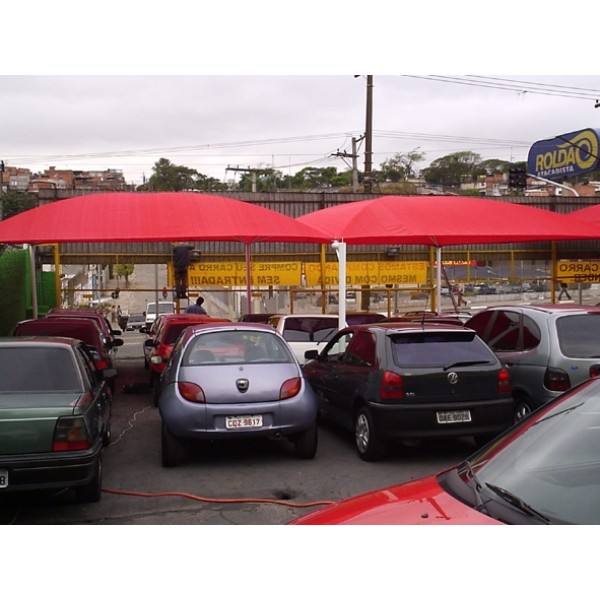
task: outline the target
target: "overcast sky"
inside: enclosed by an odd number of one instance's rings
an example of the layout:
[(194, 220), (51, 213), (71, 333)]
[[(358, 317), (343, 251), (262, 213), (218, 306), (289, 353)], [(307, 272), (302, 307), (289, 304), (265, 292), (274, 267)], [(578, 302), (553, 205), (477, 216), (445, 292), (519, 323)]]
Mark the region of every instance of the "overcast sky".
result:
[[(153, 166), (160, 157), (222, 180), (240, 178), (226, 167), (275, 167), (287, 175), (307, 166), (346, 169), (350, 164), (332, 154), (352, 151), (352, 137), (360, 138), (366, 130), (366, 76), (353, 77), (356, 71), (374, 73), (373, 102), (373, 169), (395, 154), (415, 150), (426, 154), (417, 171), (445, 154), (469, 150), (484, 157), (516, 161), (526, 160), (529, 148), (535, 141), (600, 124), (600, 110), (594, 107), (600, 95), (600, 75), (585, 75), (587, 67), (572, 55), (566, 67), (556, 59), (562, 55), (534, 43), (530, 51), (516, 44), (519, 32), (509, 14), (511, 2), (492, 18), (505, 34), (494, 39), (479, 3), (462, 2), (480, 9), (466, 36), (444, 26), (444, 13), (435, 21), (420, 19), (416, 28), (407, 27), (407, 11), (389, 20), (380, 13), (376, 32), (365, 45), (354, 29), (362, 20), (354, 13), (348, 21), (341, 21), (339, 9), (348, 3), (330, 2), (338, 11), (333, 16), (310, 0), (288, 20), (250, 24), (244, 19), (260, 15), (259, 6), (281, 6), (271, 2), (231, 5), (210, 22), (203, 15), (150, 10), (165, 5), (151, 0), (145, 4), (145, 17), (126, 3), (106, 2), (98, 14), (65, 13), (60, 29), (50, 28), (47, 19), (56, 17), (56, 5), (69, 5), (61, 0), (50, 7), (36, 7), (36, 19), (28, 22), (28, 39), (44, 40), (34, 57), (13, 50), (21, 35), (4, 42), (3, 74), (0, 78), (0, 157), (7, 165), (27, 167), (36, 172), (52, 166), (72, 170), (122, 169), (127, 182), (138, 184), (151, 175)], [(150, 34), (142, 23), (149, 13), (154, 31), (160, 26), (160, 34)], [(359, 168), (364, 169), (364, 141), (359, 146)], [(560, 76), (555, 73), (575, 72), (581, 75)], [(303, 33), (289, 29), (293, 21)], [(169, 7), (187, 5), (176, 0)], [(455, 54), (470, 60), (452, 60)], [(426, 73), (444, 73), (443, 79)], [(321, 8), (317, 17), (309, 9)], [(538, 18), (535, 30), (543, 28)]]

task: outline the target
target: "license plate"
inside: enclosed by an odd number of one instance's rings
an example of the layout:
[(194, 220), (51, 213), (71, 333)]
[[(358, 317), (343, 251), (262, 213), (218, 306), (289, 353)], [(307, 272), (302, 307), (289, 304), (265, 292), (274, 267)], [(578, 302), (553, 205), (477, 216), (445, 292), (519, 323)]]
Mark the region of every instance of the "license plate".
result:
[(466, 410), (462, 410), (460, 411), (452, 411), (436, 412), (437, 424), (460, 423), (471, 422), (471, 416), (470, 411)]
[(262, 415), (249, 415), (245, 416), (232, 416), (226, 417), (226, 429), (241, 429), (262, 427), (263, 423)]
[(0, 488), (7, 488), (8, 486), (8, 478), (9, 480), (8, 474), (8, 470), (2, 469), (0, 469)]

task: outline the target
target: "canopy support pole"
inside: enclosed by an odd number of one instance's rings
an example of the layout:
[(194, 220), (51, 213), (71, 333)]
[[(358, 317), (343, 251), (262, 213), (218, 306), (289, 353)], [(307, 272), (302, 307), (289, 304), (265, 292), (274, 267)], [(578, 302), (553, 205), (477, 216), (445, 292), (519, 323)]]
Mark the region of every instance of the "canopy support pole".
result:
[(440, 246), (435, 246), (436, 258), (436, 284), (435, 288), (436, 292), (436, 312), (441, 314), (441, 290), (442, 268), (442, 251)]
[(247, 304), (247, 308), (246, 310), (247, 314), (252, 314), (252, 283), (251, 260), (250, 245), (248, 242), (245, 246), (246, 275), (246, 284)]
[(39, 314), (38, 309), (37, 282), (36, 276), (35, 253), (35, 248), (33, 245), (29, 245), (30, 278), (31, 282), (31, 289), (32, 311), (32, 318), (37, 319)]
[(335, 249), (339, 264), (338, 289), (338, 329), (340, 330), (346, 326), (346, 255), (346, 242), (334, 241), (331, 248)]

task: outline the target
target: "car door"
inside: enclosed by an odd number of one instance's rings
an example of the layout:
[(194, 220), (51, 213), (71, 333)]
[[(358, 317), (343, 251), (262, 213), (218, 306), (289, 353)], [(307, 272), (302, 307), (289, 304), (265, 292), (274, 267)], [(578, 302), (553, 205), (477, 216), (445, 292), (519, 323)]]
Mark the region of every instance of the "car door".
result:
[(311, 360), (303, 366), (303, 372), (318, 397), (320, 411), (325, 415), (336, 420), (339, 416), (339, 411), (335, 409), (339, 404), (338, 393), (339, 381), (339, 374), (343, 358), (354, 333), (352, 329), (345, 329), (335, 334), (315, 360)]
[(87, 352), (81, 346), (77, 346), (77, 358), (81, 366), (81, 371), (83, 376), (85, 389), (88, 390), (93, 400), (90, 404), (85, 416), (87, 422), (90, 429), (90, 434), (94, 439), (99, 436), (110, 436), (110, 426), (112, 406), (112, 402), (110, 392), (106, 383), (95, 367), (92, 359)]
[(335, 387), (334, 392), (331, 396), (331, 408), (338, 421), (348, 428), (352, 429), (354, 425), (354, 412), (357, 399), (361, 401), (377, 400), (375, 390), (380, 389), (377, 383), (379, 369), (377, 361), (376, 344), (376, 338), (374, 332), (367, 330), (357, 330), (349, 341), (340, 363), (335, 367)]

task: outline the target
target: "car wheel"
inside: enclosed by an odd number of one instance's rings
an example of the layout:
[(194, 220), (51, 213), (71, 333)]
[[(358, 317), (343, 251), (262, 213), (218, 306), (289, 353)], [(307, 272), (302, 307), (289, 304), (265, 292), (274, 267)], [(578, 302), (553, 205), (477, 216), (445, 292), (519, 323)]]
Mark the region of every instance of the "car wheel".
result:
[(530, 400), (527, 398), (519, 398), (515, 400), (514, 411), (514, 421), (515, 423), (519, 421), (528, 415), (532, 412), (532, 408)]
[(159, 378), (155, 375), (152, 379), (152, 400), (154, 404), (154, 406), (158, 406), (158, 401), (160, 397), (160, 383)]
[(162, 424), (161, 449), (162, 467), (173, 467), (178, 465), (185, 459), (185, 449), (180, 439), (170, 433), (165, 424)]
[(316, 454), (318, 443), (318, 429), (316, 423), (308, 429), (300, 433), (294, 440), (295, 454), (298, 458), (307, 459), (313, 459)]
[(95, 472), (91, 481), (87, 484), (83, 486), (75, 488), (75, 492), (77, 501), (83, 503), (100, 502), (102, 491), (102, 458), (100, 455), (96, 462)]
[(385, 448), (374, 427), (372, 416), (368, 408), (363, 406), (356, 412), (354, 424), (355, 442), (357, 451), (361, 459), (368, 461), (373, 461), (381, 459), (385, 453)]
[(108, 447), (110, 444), (112, 435), (111, 426), (111, 421), (109, 420), (102, 434), (102, 443), (103, 447)]

